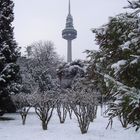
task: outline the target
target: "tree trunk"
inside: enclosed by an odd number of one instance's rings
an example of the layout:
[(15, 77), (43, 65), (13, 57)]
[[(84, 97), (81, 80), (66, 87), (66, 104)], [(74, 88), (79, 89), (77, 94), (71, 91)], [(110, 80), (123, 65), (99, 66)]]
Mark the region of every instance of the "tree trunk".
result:
[(22, 124), (25, 125), (26, 120), (26, 116), (22, 116)]
[(67, 115), (67, 110), (65, 106), (66, 105), (62, 105), (61, 104), (57, 105), (57, 111), (60, 122), (60, 123), (64, 123), (66, 119)]
[(43, 122), (42, 123), (42, 128), (43, 130), (47, 130), (47, 123)]

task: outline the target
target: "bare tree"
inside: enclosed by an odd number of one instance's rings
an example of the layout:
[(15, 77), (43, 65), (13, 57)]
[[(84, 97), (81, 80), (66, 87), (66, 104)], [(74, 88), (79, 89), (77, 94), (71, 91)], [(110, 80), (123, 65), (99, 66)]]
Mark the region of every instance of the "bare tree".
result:
[(90, 80), (90, 82), (84, 77), (82, 78), (77, 78), (73, 83), (72, 87), (71, 96), (68, 97), (70, 98), (69, 101), (70, 105), (76, 116), (79, 124), (80, 129), (82, 134), (87, 133), (89, 126), (90, 122), (94, 122), (93, 121), (96, 117), (98, 102), (98, 93), (96, 91), (94, 86)]
[[(52, 42), (48, 41), (42, 41), (34, 43), (27, 47), (27, 57), (22, 58), (19, 63), (22, 66), (22, 70), (20, 71), (24, 74), (22, 74), (23, 84), (24, 89), (30, 89), (27, 91), (31, 95), (29, 101), (31, 105), (31, 106), (35, 107), (35, 111), (37, 115), (38, 115), (42, 122), (42, 126), (45, 131), (47, 128), (48, 123), (50, 119), (51, 118), (55, 103), (51, 97), (50, 99), (51, 94), (57, 89), (56, 80), (56, 72), (57, 66), (59, 62), (59, 58), (54, 49), (53, 44)], [(35, 89), (37, 88), (36, 92), (34, 94), (34, 89)], [(48, 94), (49, 92), (50, 94), (50, 95)], [(26, 60), (25, 62), (23, 61)]]
[(71, 96), (72, 98), (70, 99), (71, 101), (70, 105), (73, 111), (77, 118), (81, 132), (82, 134), (87, 133), (89, 127), (90, 121), (89, 115), (88, 112), (88, 106), (87, 102), (84, 101), (85, 97), (84, 94), (82, 95), (76, 92), (72, 91), (73, 96)]
[(50, 91), (45, 92), (44, 94), (37, 94), (36, 96), (36, 100), (35, 111), (42, 123), (42, 128), (43, 130), (47, 130), (48, 128), (48, 124), (52, 116), (53, 112), (54, 109), (57, 101), (57, 97), (56, 99), (54, 95), (56, 94), (54, 92), (50, 90)]
[(69, 114), (69, 118), (72, 119), (73, 110), (72, 109), (70, 105), (70, 103), (68, 103), (67, 108), (67, 110)]
[(30, 59), (30, 65), (29, 63), (30, 68), (30, 72), (34, 74), (39, 73), (45, 71), (43, 70), (47, 71), (47, 72), (53, 79), (56, 78), (56, 72), (57, 74), (56, 70), (58, 66), (59, 62), (60, 64), (60, 59), (56, 52), (55, 53), (54, 44), (50, 41), (38, 41), (40, 42), (36, 42), (32, 44), (27, 47), (28, 59)]
[(60, 122), (60, 123), (64, 123), (66, 119), (68, 110), (69, 108), (68, 99), (68, 95), (66, 90), (62, 89), (61, 88), (59, 95), (57, 105), (57, 111)]
[(22, 120), (22, 124), (25, 125), (27, 116), (29, 111), (31, 107), (28, 101), (28, 94), (20, 93), (21, 94), (12, 95), (12, 99), (21, 116)]

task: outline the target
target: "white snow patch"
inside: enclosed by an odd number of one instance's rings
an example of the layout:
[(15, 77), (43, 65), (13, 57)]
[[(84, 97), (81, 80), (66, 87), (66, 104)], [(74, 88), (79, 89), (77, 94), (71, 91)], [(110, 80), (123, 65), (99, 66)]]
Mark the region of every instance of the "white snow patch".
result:
[(128, 41), (126, 42), (120, 46), (122, 49), (122, 50), (129, 49), (129, 47), (131, 43), (132, 42)]
[(41, 123), (37, 116), (32, 110), (27, 117), (27, 121), (25, 126), (24, 127), (21, 123), (21, 119), (19, 114), (5, 114), (5, 116), (15, 118), (15, 120), (7, 121), (0, 121), (0, 140), (125, 140), (139, 140), (140, 136), (140, 132), (135, 132), (134, 128), (128, 129), (126, 129), (122, 128), (120, 122), (117, 120), (114, 121), (112, 129), (105, 129), (107, 125), (108, 121), (108, 119), (101, 116), (101, 112), (99, 108), (97, 118), (92, 124), (91, 122), (88, 133), (83, 135), (80, 132), (79, 126), (78, 125), (77, 120), (74, 115), (72, 120), (70, 120), (68, 116), (67, 119), (65, 123), (60, 125), (59, 120), (57, 115), (55, 111), (51, 120), (51, 121), (48, 126), (48, 130), (47, 131), (43, 131), (41, 127)]
[(4, 79), (0, 77), (0, 81), (5, 82), (6, 82), (5, 79)]
[(137, 58), (132, 61), (131, 62), (130, 64), (137, 64), (138, 63), (138, 59)]
[(125, 65), (127, 61), (125, 60), (121, 60), (116, 63), (112, 64), (111, 68), (114, 69), (116, 75), (117, 72), (118, 73), (119, 70), (120, 72), (121, 66)]

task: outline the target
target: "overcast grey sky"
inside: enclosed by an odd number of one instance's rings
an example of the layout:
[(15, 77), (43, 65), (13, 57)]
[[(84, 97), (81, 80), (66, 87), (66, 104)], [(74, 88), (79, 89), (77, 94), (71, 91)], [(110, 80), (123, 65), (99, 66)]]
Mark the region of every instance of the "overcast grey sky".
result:
[[(25, 47), (36, 41), (43, 40), (50, 40), (54, 42), (56, 50), (58, 54), (66, 59), (67, 47), (66, 40), (62, 39), (61, 31), (65, 28), (66, 18), (68, 11), (68, 0), (14, 0), (15, 4), (14, 11), (15, 15), (15, 19), (13, 24), (15, 28), (14, 30), (15, 34), (15, 38), (19, 45), (24, 48)], [(94, 39), (94, 35), (91, 31), (91, 28), (95, 28), (107, 23), (109, 17), (126, 11), (127, 10), (122, 8), (128, 4), (127, 0), (71, 0), (71, 11), (73, 18), (74, 22), (74, 26), (78, 33), (77, 38), (73, 42), (73, 59), (85, 59), (86, 54), (81, 53), (87, 49), (99, 49), (95, 44)]]

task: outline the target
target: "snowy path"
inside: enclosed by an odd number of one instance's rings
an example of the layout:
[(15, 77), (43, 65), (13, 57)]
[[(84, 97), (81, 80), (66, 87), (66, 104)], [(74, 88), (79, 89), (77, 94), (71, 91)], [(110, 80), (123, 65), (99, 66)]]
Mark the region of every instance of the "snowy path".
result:
[(125, 130), (120, 126), (120, 122), (116, 120), (113, 125), (113, 129), (108, 129), (106, 130), (105, 128), (107, 124), (107, 119), (103, 118), (102, 118), (99, 114), (97, 119), (92, 123), (90, 125), (88, 133), (83, 135), (80, 133), (80, 129), (78, 128), (78, 124), (76, 118), (71, 119), (70, 121), (69, 116), (64, 124), (60, 124), (57, 116), (56, 113), (54, 113), (50, 123), (48, 126), (48, 130), (47, 131), (43, 131), (40, 124), (40, 120), (38, 118), (34, 113), (30, 113), (27, 117), (27, 121), (25, 126), (22, 125), (20, 116), (17, 114), (5, 114), (5, 116), (10, 117), (14, 117), (15, 119), (16, 120), (6, 121), (0, 121), (0, 140), (140, 140), (140, 131), (135, 133), (134, 129), (131, 129)]

